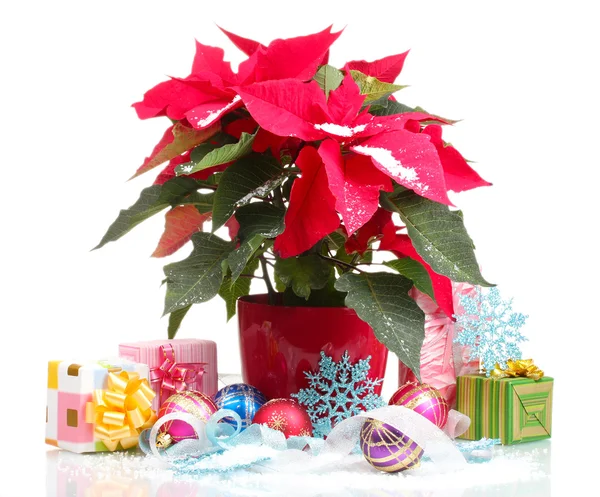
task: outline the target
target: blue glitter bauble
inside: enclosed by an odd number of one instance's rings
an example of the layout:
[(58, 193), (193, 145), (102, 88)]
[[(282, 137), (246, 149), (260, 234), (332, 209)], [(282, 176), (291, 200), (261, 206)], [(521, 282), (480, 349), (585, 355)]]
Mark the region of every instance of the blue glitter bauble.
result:
[[(246, 428), (251, 424), (254, 417), (259, 408), (263, 406), (267, 401), (264, 395), (257, 389), (249, 384), (239, 383), (226, 386), (217, 392), (213, 399), (219, 409), (229, 409), (234, 411), (242, 418), (242, 430)], [(225, 418), (223, 421), (235, 426), (237, 424), (230, 418)]]

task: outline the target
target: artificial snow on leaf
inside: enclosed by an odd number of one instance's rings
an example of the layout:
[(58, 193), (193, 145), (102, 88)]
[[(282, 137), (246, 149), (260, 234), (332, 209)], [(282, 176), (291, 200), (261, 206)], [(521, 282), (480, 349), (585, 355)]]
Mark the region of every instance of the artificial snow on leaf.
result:
[(186, 164), (179, 165), (175, 169), (176, 175), (190, 175), (199, 171), (216, 166), (232, 162), (241, 158), (248, 154), (252, 151), (252, 146), (255, 136), (243, 132), (238, 142), (230, 144), (226, 144), (220, 147), (207, 152), (200, 160), (194, 160), (192, 152), (192, 161)]
[(493, 286), (482, 277), (474, 252), (474, 245), (466, 230), (462, 217), (458, 212), (450, 211), (448, 207), (421, 197), (409, 190), (390, 195), (388, 199), (393, 204), (401, 219), (407, 228), (408, 234), (416, 251), (431, 267), (436, 273), (446, 276), (456, 282), (467, 282), (474, 285)]
[(497, 288), (491, 288), (484, 294), (480, 288), (476, 288), (475, 295), (460, 295), (460, 304), (463, 309), (462, 314), (454, 315), (458, 332), (455, 342), (472, 347), (470, 360), (479, 360), (488, 377), (497, 364), (502, 368), (506, 368), (506, 361), (522, 359), (522, 354), (518, 344), (527, 340), (520, 331), (528, 316), (521, 313), (512, 312), (512, 301), (503, 301)]
[(340, 362), (335, 362), (321, 350), (321, 356), (318, 372), (305, 371), (304, 373), (309, 383), (309, 388), (301, 389), (298, 393), (290, 395), (297, 399), (300, 404), (305, 406), (312, 422), (314, 436), (322, 438), (326, 437), (337, 423), (356, 415), (386, 405), (385, 401), (375, 393), (375, 388), (383, 383), (383, 379), (369, 377), (370, 365), (370, 356), (365, 359), (360, 359), (353, 364), (347, 351), (343, 355)]
[(436, 273), (427, 262), (425, 262), (415, 249), (408, 235), (400, 234), (393, 234), (389, 236), (385, 233), (380, 246), (380, 250), (388, 250), (393, 252), (399, 259), (386, 264), (413, 281), (418, 289), (431, 296), (442, 310), (451, 318), (454, 312), (452, 284), (451, 280), (446, 276)]
[(420, 379), (420, 356), (421, 348), (424, 338), (424, 316), (423, 312), (408, 294), (413, 285), (410, 280), (398, 274), (378, 272), (357, 274), (345, 273), (336, 281), (335, 288), (342, 292), (347, 292), (346, 305), (354, 310), (362, 320), (370, 324), (379, 340), (415, 373), (416, 377)]
[(264, 154), (251, 154), (234, 163), (224, 171), (215, 195), (213, 213), (213, 232), (222, 226), (234, 213), (237, 207), (248, 204), (254, 197), (265, 196), (285, 179), (285, 172), (271, 156)]
[(285, 227), (284, 222), (285, 209), (266, 202), (254, 202), (241, 207), (236, 210), (235, 217), (239, 224), (238, 235), (241, 241), (254, 237), (256, 234), (266, 238), (274, 238), (282, 233)]
[(168, 314), (193, 304), (205, 302), (216, 296), (223, 280), (223, 270), (222, 263), (234, 247), (232, 243), (224, 240), (213, 234), (200, 232), (191, 237), (194, 247), (192, 253), (184, 260), (164, 266), (164, 270), (167, 286), (164, 314)]

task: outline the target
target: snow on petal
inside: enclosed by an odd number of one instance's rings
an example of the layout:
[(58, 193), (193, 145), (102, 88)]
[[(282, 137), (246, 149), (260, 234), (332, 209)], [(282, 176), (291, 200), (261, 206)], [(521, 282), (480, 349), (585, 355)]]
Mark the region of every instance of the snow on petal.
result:
[(341, 125), (333, 123), (323, 123), (321, 124), (315, 124), (314, 128), (335, 136), (348, 138), (352, 137), (366, 128), (366, 124), (359, 125), (352, 127), (345, 125)]
[(391, 151), (387, 149), (361, 145), (359, 146), (354, 146), (352, 151), (372, 157), (373, 160), (380, 164), (391, 177), (398, 178), (401, 180), (411, 182), (415, 182), (420, 178), (414, 168), (405, 167), (402, 162), (394, 157)]
[(429, 135), (402, 130), (396, 130), (372, 136), (358, 145), (350, 147), (352, 151), (370, 157), (377, 168), (402, 185), (414, 191), (419, 195), (428, 199), (448, 205), (452, 205), (447, 195), (447, 190), (442, 166), (436, 149), (429, 139)]
[(241, 106), (242, 106), (241, 97), (237, 94), (231, 101), (225, 100), (216, 100), (199, 105), (186, 113), (185, 116), (192, 126), (197, 129), (202, 129), (206, 128), (221, 118), (221, 116), (230, 111)]
[(319, 146), (319, 153), (324, 163), (330, 191), (336, 199), (336, 210), (341, 214), (348, 236), (350, 236), (358, 229), (368, 222), (376, 211), (379, 204), (379, 193), (382, 188), (390, 192), (392, 188), (391, 182), (388, 177), (375, 168), (369, 158), (361, 155), (351, 154), (343, 157), (338, 143), (331, 139), (327, 139)]

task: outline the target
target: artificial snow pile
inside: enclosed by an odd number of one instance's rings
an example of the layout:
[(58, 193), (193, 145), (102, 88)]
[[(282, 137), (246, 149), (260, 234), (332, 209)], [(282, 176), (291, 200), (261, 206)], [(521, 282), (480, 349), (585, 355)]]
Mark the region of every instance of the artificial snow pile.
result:
[(529, 448), (495, 447), (493, 458), (486, 462), (468, 464), (464, 469), (442, 472), (432, 461), (423, 461), (419, 468), (397, 474), (388, 474), (376, 471), (368, 465), (360, 454), (350, 455), (336, 461), (337, 469), (315, 469), (310, 465), (311, 456), (305, 452), (305, 462), (299, 465), (296, 451), (284, 451), (277, 454), (271, 448), (241, 446), (196, 462), (188, 473), (181, 464), (175, 468), (155, 458), (121, 453), (82, 455), (59, 452), (56, 471), (66, 472), (67, 476), (88, 475), (90, 488), (100, 488), (117, 485), (122, 489), (146, 488), (147, 495), (178, 495), (184, 490), (183, 495), (238, 496), (268, 496), (305, 497), (311, 495), (332, 496), (393, 496), (451, 496), (482, 495), (482, 488), (494, 488), (494, 493), (531, 483), (533, 490), (527, 495), (547, 495), (535, 493), (549, 488), (548, 467), (549, 443), (528, 444)]

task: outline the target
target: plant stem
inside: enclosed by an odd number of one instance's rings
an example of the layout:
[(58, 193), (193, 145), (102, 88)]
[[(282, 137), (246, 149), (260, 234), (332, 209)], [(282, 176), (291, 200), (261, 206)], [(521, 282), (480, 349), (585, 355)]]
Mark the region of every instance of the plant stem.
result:
[(267, 287), (269, 298), (269, 305), (275, 305), (275, 295), (276, 293), (273, 287), (268, 273), (267, 262), (263, 256), (259, 256), (259, 258), (263, 274), (263, 278)]
[(283, 208), (284, 206), (284, 202), (282, 194), (281, 187), (278, 187), (273, 190), (273, 203), (275, 206)]
[(337, 259), (323, 255), (324, 254), (319, 254), (319, 257), (332, 262), (337, 265), (341, 266), (348, 269), (355, 270), (361, 273), (365, 272), (363, 271), (356, 266)]

